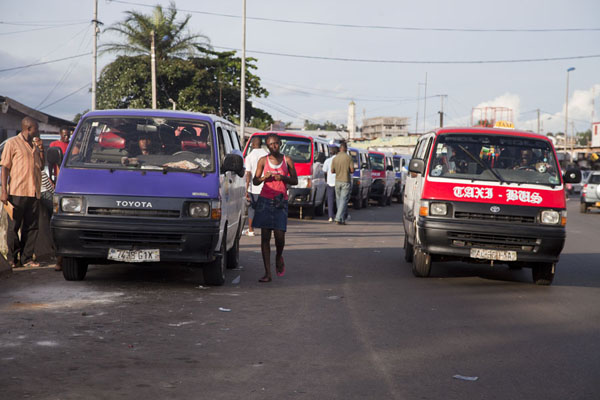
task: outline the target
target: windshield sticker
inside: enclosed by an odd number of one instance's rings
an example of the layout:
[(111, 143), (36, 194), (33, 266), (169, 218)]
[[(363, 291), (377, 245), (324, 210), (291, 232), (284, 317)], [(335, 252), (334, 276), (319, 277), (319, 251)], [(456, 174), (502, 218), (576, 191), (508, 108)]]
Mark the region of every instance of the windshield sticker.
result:
[(513, 201), (518, 201), (526, 203), (540, 204), (543, 200), (541, 195), (537, 192), (533, 192), (525, 191), (521, 190), (507, 189), (506, 194), (506, 202)]
[(493, 188), (466, 187), (456, 186), (453, 189), (455, 197), (462, 198), (485, 199), (493, 199)]
[(211, 162), (205, 159), (195, 158), (194, 161), (198, 163), (203, 168), (205, 168), (209, 166)]

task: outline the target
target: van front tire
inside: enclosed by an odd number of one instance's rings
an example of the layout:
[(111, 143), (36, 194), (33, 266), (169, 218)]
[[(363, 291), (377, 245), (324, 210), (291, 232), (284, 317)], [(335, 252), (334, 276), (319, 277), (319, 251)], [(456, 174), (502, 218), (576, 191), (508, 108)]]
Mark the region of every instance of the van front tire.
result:
[(412, 270), (413, 274), (417, 277), (429, 277), (431, 270), (431, 256), (426, 252), (425, 252), (418, 247), (415, 247), (414, 250)]
[(232, 248), (228, 251), (227, 252), (227, 269), (233, 269), (238, 268), (239, 264), (239, 250), (240, 236), (238, 232), (235, 239)]
[(413, 256), (414, 250), (413, 245), (408, 242), (408, 238), (405, 232), (404, 241), (404, 247), (403, 245), (404, 251), (404, 258), (406, 262), (411, 263), (413, 260)]
[(552, 284), (554, 278), (555, 272), (555, 263), (537, 263), (532, 266), (532, 276), (533, 280), (536, 285), (548, 286)]
[(84, 279), (86, 275), (88, 268), (88, 263), (85, 259), (70, 257), (63, 257), (62, 270), (64, 279), (68, 281), (80, 281)]
[(209, 286), (222, 286), (225, 281), (225, 270), (227, 265), (227, 261), (226, 240), (224, 235), (221, 241), (221, 246), (219, 250), (220, 255), (217, 255), (214, 261), (207, 264), (203, 267), (203, 271), (204, 283)]

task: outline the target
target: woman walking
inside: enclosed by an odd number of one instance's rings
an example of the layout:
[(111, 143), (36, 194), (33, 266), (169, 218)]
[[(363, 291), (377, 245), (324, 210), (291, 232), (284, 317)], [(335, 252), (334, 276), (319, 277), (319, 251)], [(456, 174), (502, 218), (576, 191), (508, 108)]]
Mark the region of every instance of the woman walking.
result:
[(283, 253), (285, 242), (285, 233), (287, 229), (288, 204), (287, 185), (296, 185), (298, 181), (293, 161), (289, 158), (280, 153), (281, 141), (278, 135), (273, 132), (267, 135), (266, 144), (270, 153), (259, 160), (253, 180), (254, 185), (264, 184), (256, 204), (253, 228), (261, 228), (261, 249), (265, 271), (265, 275), (258, 282), (268, 282), (272, 281), (270, 263), (270, 248), (271, 232), (274, 232), (276, 251), (276, 272), (278, 276), (283, 276), (285, 272), (285, 263), (283, 257)]

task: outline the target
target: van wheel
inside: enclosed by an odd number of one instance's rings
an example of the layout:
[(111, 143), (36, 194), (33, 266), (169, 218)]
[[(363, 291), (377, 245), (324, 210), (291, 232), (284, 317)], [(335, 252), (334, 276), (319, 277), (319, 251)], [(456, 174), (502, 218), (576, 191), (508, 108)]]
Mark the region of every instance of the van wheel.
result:
[(315, 206), (314, 213), (317, 216), (323, 216), (325, 213), (325, 207), (326, 197), (324, 196), (320, 205), (319, 206)]
[(414, 251), (413, 260), (412, 270), (413, 274), (417, 277), (429, 277), (431, 270), (431, 257), (429, 254), (418, 247), (414, 247)]
[(402, 191), (401, 190), (398, 194), (397, 199), (397, 203), (399, 204), (403, 204), (403, 198), (404, 192)]
[(532, 277), (535, 284), (547, 286), (552, 284), (554, 278), (555, 272), (555, 263), (537, 263), (532, 266)]
[(63, 276), (65, 280), (70, 281), (80, 281), (84, 279), (86, 275), (88, 268), (88, 264), (87, 260), (79, 258), (69, 257), (64, 257), (62, 266)]
[(388, 197), (386, 199), (386, 205), (389, 206), (391, 205), (392, 201), (392, 193), (390, 193)]
[(228, 252), (227, 250), (227, 268), (229, 269), (233, 269), (238, 267), (239, 265), (239, 248), (240, 238), (239, 231), (234, 241), (234, 243), (232, 247)]
[(404, 258), (406, 262), (410, 263), (413, 261), (413, 257), (414, 251), (413, 245), (408, 242), (408, 239), (405, 232), (404, 241), (404, 247), (403, 245), (404, 253)]
[(585, 202), (581, 202), (583, 203), (580, 203), (580, 212), (583, 213), (587, 213), (588, 208), (586, 203)]
[(367, 191), (367, 195), (363, 198), (362, 198), (361, 202), (362, 200), (362, 206), (363, 208), (367, 208), (369, 205), (369, 196)]
[(386, 200), (385, 193), (383, 193), (381, 197), (378, 200), (378, 205), (383, 207), (385, 204)]
[(211, 286), (222, 286), (225, 281), (225, 271), (227, 264), (227, 256), (225, 234), (223, 237), (219, 251), (220, 254), (216, 256), (216, 258), (214, 261), (207, 264), (203, 267), (203, 275), (205, 284)]
[(362, 199), (360, 199), (360, 194), (356, 197), (352, 199), (353, 207), (353, 208), (357, 210), (361, 208), (362, 208)]

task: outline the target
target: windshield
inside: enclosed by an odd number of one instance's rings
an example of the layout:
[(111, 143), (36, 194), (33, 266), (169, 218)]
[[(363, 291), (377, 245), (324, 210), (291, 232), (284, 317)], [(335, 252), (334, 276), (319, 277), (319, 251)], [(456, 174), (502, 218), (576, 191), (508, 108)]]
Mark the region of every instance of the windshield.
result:
[(291, 158), (294, 163), (308, 163), (311, 161), (312, 151), (312, 147), (310, 139), (305, 139), (292, 137), (280, 136), (281, 142), (280, 152), (285, 155)]
[(148, 169), (198, 172), (200, 173), (215, 171), (212, 136), (207, 122), (151, 117), (92, 117), (85, 120), (75, 135), (66, 162), (67, 167), (85, 167), (99, 169)]
[(600, 182), (600, 174), (592, 174), (594, 175), (590, 175), (588, 183), (593, 184), (599, 184)]
[(552, 147), (548, 141), (539, 139), (508, 136), (477, 134), (455, 134), (449, 133), (438, 137), (431, 160), (430, 176), (461, 179), (498, 181), (516, 183), (531, 183), (555, 185), (560, 183), (559, 172)]
[(377, 154), (369, 153), (369, 159), (373, 170), (383, 171), (385, 169), (384, 166), (384, 156), (379, 154)]
[(359, 153), (355, 150), (350, 150), (349, 153), (353, 161), (353, 165), (355, 170), (358, 169), (360, 169), (359, 162)]

